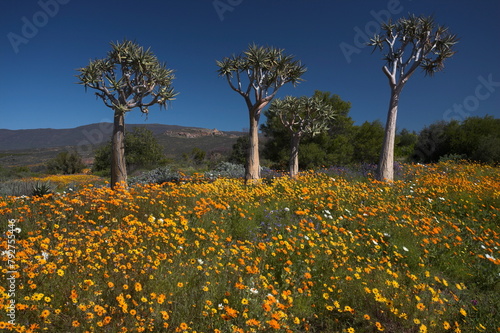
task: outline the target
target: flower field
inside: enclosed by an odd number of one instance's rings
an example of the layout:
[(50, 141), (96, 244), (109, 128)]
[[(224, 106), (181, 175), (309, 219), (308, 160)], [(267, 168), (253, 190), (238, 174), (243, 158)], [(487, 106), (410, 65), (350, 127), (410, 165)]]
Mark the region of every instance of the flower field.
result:
[(248, 186), (239, 179), (197, 180), (159, 185), (146, 185), (114, 190), (89, 184), (72, 193), (58, 193), (37, 197), (0, 197), (2, 268), (0, 275), (0, 328), (7, 331), (30, 332), (428, 332), (500, 332), (500, 169), (481, 165), (441, 163), (434, 165), (404, 165), (402, 179), (389, 184), (367, 179), (349, 179), (327, 171), (306, 172), (293, 180), (283, 176)]

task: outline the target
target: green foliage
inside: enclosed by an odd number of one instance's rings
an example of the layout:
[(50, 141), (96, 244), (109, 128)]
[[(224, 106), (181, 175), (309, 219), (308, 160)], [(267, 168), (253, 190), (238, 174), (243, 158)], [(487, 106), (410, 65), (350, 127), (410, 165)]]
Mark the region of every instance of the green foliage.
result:
[(420, 131), (417, 143), (416, 142), (412, 159), (417, 162), (428, 163), (432, 161), (437, 162), (440, 156), (442, 156), (450, 152), (450, 145), (445, 132), (448, 129), (452, 126), (458, 126), (456, 121), (449, 123), (443, 121), (439, 121), (426, 127)]
[(0, 180), (15, 179), (22, 178), (26, 178), (34, 175), (34, 173), (28, 167), (24, 166), (10, 167), (8, 168), (1, 165), (0, 166)]
[[(162, 148), (154, 136), (153, 132), (144, 127), (137, 127), (131, 132), (127, 132), (124, 139), (125, 151), (125, 156), (128, 170), (131, 171), (141, 169), (152, 169), (166, 163), (166, 160)], [(95, 152), (95, 157), (93, 167), (93, 172), (100, 172), (109, 175), (109, 171), (111, 167), (111, 152), (112, 144), (111, 142), (99, 148)]]
[(71, 174), (80, 173), (85, 168), (85, 164), (83, 162), (81, 157), (78, 153), (74, 152), (69, 152), (65, 151), (58, 154), (57, 157), (47, 162), (47, 168), (50, 173), (57, 174)]
[(496, 119), (491, 116), (485, 116), (484, 118), (476, 117), (470, 117), (464, 120), (454, 131), (451, 128), (448, 132), (448, 139), (450, 143), (450, 153), (466, 155), (468, 159), (476, 161), (491, 163), (494, 162), (500, 162), (500, 119)]
[(206, 152), (198, 147), (194, 147), (191, 151), (190, 154), (185, 153), (183, 156), (186, 161), (191, 161), (196, 165), (200, 166), (199, 165), (203, 164), (204, 161), (206, 156)]
[(266, 117), (275, 112), (277, 117), (285, 128), (294, 136), (296, 135), (301, 137), (306, 135), (315, 136), (327, 130), (330, 122), (334, 121), (335, 112), (329, 102), (321, 99), (313, 97), (309, 98), (304, 96), (300, 97), (287, 96), (283, 99), (275, 99), (266, 113)]
[[(299, 165), (300, 169), (308, 169), (336, 164), (348, 164), (352, 162), (353, 147), (350, 143), (354, 134), (353, 120), (348, 115), (351, 106), (350, 102), (343, 101), (338, 95), (333, 95), (329, 92), (315, 91), (313, 97), (327, 103), (336, 113), (335, 119), (327, 122), (328, 131), (325, 133), (321, 133), (313, 137), (307, 137), (303, 138), (300, 144), (299, 151), (300, 158)], [(289, 151), (291, 135), (280, 123), (280, 121), (276, 114), (266, 112), (267, 122), (261, 126), (261, 129), (268, 139), (264, 146), (263, 153), (264, 157), (274, 162), (273, 167), (280, 169), (285, 169), (289, 159)]]
[(250, 146), (250, 140), (248, 135), (246, 135), (238, 138), (235, 144), (233, 145), (231, 153), (228, 159), (229, 162), (236, 164), (240, 164), (244, 165), (246, 161), (248, 154), (248, 150)]
[(162, 148), (159, 144), (154, 136), (153, 132), (144, 127), (137, 127), (131, 132), (127, 133), (124, 143), (125, 147), (125, 152), (127, 167), (131, 170), (140, 169), (138, 168), (150, 169), (165, 163), (165, 159)]
[(426, 163), (436, 162), (446, 155), (451, 156), (460, 156), (466, 159), (487, 163), (496, 163), (500, 162), (500, 120), (491, 116), (482, 117), (470, 117), (461, 122), (453, 121), (447, 123), (442, 121), (434, 123), (420, 131), (413, 156), (414, 161)]
[[(141, 112), (148, 114), (148, 107), (157, 104), (161, 107), (166, 107), (167, 103), (175, 98), (177, 94), (172, 87), (172, 82), (174, 78), (173, 70), (168, 69), (165, 64), (160, 62), (150, 49), (145, 49), (133, 41), (124, 40), (123, 42), (111, 43), (111, 49), (106, 58), (102, 59), (91, 60), (88, 66), (78, 69), (78, 83), (90, 88), (97, 90), (96, 95), (101, 98), (106, 106), (114, 110), (125, 112), (129, 111), (136, 107), (140, 108)], [(149, 96), (150, 100), (146, 100)]]
[(327, 130), (329, 122), (333, 121), (335, 117), (335, 113), (328, 101), (318, 98), (313, 97), (309, 98), (304, 96), (299, 98), (291, 96), (288, 96), (283, 99), (275, 99), (266, 113), (268, 116), (274, 113), (276, 117), (280, 120), (281, 125), (291, 134), (290, 147), (289, 170), (291, 178), (297, 176), (299, 169), (299, 147), (300, 141), (303, 137), (308, 136), (313, 137)]
[(92, 168), (92, 172), (100, 176), (104, 177), (104, 176), (108, 177), (111, 172), (111, 159), (112, 145), (111, 141), (106, 144), (96, 149), (94, 153), (94, 160)]
[(411, 132), (406, 129), (402, 129), (396, 136), (395, 152), (395, 156), (405, 159), (409, 158), (413, 152), (416, 144), (418, 140), (418, 134), (414, 131)]
[(354, 136), (353, 144), (354, 150), (353, 161), (357, 163), (377, 163), (382, 147), (384, 136), (384, 128), (380, 121), (377, 120), (370, 123), (366, 121), (360, 126), (358, 127)]
[(201, 149), (197, 147), (195, 147), (194, 149), (193, 147), (192, 153), (193, 159), (196, 164), (202, 164), (206, 156), (206, 152)]

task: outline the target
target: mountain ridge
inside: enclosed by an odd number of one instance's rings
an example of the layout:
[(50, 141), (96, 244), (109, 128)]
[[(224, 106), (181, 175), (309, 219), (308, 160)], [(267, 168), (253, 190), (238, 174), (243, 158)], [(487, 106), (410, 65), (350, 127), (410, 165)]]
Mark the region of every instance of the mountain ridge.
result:
[[(25, 129), (12, 130), (8, 129), (0, 129), (0, 151), (6, 151), (47, 148), (66, 147), (98, 146), (109, 141), (111, 137), (113, 128), (113, 123), (102, 122), (79, 126), (74, 128), (56, 129), (51, 128)], [(190, 138), (194, 138), (211, 135), (225, 136), (234, 138), (245, 134), (246, 133), (235, 131), (220, 131), (216, 129), (211, 129), (196, 127), (152, 123), (154, 124), (126, 124), (126, 130), (131, 130), (137, 127), (145, 127), (153, 132), (155, 136), (159, 137), (164, 136)]]

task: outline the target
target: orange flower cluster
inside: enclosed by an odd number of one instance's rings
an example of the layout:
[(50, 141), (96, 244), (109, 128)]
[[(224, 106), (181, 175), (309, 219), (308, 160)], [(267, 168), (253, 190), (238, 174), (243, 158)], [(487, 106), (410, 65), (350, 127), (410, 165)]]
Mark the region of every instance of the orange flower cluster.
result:
[[(327, 172), (307, 172), (295, 179), (281, 178), (250, 186), (244, 185), (242, 180), (224, 179), (112, 189), (90, 185), (69, 194), (50, 194), (42, 197), (0, 198), (1, 221), (16, 220), (15, 254), (11, 257), (16, 273), (15, 285), (16, 323), (0, 318), (0, 329), (21, 332), (247, 332), (269, 331), (292, 332), (446, 332), (497, 331), (500, 326), (496, 311), (500, 306), (499, 297), (493, 297), (500, 273), (500, 228), (499, 223), (500, 169), (481, 165), (444, 163), (430, 166), (406, 165), (404, 179), (390, 184), (369, 180), (350, 181)], [(10, 303), (8, 289), (0, 282), (0, 308), (4, 313)], [(6, 281), (13, 270), (6, 267), (9, 256), (3, 255), (0, 281)], [(0, 249), (5, 253), (9, 250), (7, 237), (1, 237)]]

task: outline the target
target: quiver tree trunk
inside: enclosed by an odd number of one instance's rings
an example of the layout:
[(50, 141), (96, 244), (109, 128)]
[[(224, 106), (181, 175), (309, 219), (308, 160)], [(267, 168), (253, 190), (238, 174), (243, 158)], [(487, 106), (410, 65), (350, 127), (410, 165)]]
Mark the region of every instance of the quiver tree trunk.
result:
[(388, 113), (383, 144), (378, 167), (377, 170), (377, 179), (381, 181), (393, 181), (394, 177), (394, 151), (396, 128), (397, 115), (399, 99), (402, 87), (397, 87), (391, 91), (391, 96)]
[(258, 136), (258, 132), (259, 114), (255, 114), (256, 112), (250, 111), (250, 129), (249, 133), (250, 143), (248, 151), (248, 156), (245, 171), (245, 183), (253, 183), (260, 179), (260, 166), (259, 155)]
[(122, 184), (120, 183), (126, 184), (127, 180), (127, 174), (125, 157), (124, 152), (124, 138), (125, 132), (124, 115), (124, 111), (115, 110), (114, 115), (114, 124), (112, 140), (112, 148), (111, 171), (111, 187), (114, 188), (117, 183)]
[(292, 178), (296, 178), (298, 174), (299, 170), (299, 151), (300, 133), (294, 133), (293, 135), (292, 133), (291, 144), (291, 151), (289, 163), (289, 167), (290, 177)]

